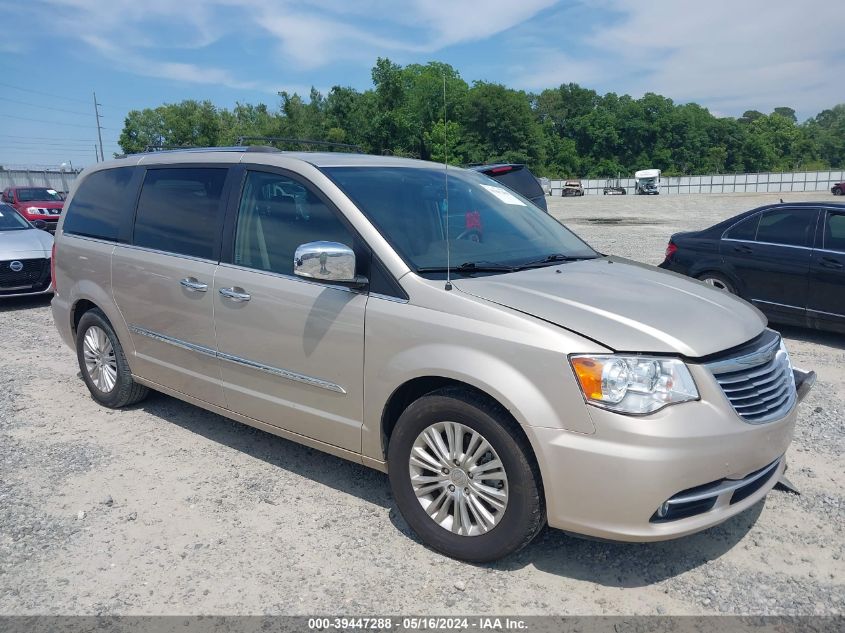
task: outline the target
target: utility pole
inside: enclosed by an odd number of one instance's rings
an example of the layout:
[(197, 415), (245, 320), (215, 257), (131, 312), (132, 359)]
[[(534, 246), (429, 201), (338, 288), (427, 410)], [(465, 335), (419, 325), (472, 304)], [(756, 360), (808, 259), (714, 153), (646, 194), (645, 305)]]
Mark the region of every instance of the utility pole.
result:
[(94, 147), (95, 155), (95, 162), (99, 163), (99, 156), (97, 146), (95, 143), (93, 146)]
[[(100, 104), (98, 104), (95, 91), (93, 94), (95, 114), (98, 135), (99, 145), (99, 161), (104, 161), (103, 148), (102, 137), (101, 132), (100, 117), (98, 108)], [(96, 153), (96, 147), (95, 150)]]

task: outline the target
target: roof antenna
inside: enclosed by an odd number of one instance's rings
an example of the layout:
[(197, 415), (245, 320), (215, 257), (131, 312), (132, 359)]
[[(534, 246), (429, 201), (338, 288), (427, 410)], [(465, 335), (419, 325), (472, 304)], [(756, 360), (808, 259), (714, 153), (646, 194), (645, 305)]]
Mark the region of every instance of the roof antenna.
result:
[(444, 131), (444, 158), (445, 190), (445, 202), (446, 210), (445, 219), (446, 253), (447, 261), (445, 291), (451, 291), (453, 287), (451, 282), (450, 269), (450, 252), (449, 229), (449, 205), (448, 182), (448, 155), (447, 132), (447, 112), (446, 89), (446, 75), (444, 69), (443, 78), (443, 93), (444, 111), (443, 115)]

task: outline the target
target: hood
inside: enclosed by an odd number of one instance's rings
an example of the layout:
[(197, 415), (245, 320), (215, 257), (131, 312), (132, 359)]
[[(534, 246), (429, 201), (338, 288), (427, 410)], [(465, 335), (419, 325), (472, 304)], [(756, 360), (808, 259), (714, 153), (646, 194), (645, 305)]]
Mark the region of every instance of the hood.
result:
[(651, 353), (672, 353), (694, 358), (709, 355), (744, 343), (760, 334), (767, 324), (764, 316), (753, 306), (724, 292), (679, 275), (625, 259), (610, 257), (569, 263), (501, 275), (453, 280), (453, 285), (463, 292), (545, 320), (590, 338), (616, 351)]
[(0, 231), (0, 260), (35, 258), (49, 256), (52, 248), (53, 238), (47, 231), (35, 229)]

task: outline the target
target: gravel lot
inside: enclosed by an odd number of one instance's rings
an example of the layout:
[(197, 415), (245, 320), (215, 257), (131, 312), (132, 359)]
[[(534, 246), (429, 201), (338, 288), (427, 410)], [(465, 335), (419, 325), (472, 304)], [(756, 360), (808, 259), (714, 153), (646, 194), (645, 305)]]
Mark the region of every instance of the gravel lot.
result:
[[(128, 410), (109, 411), (94, 404), (79, 377), (74, 354), (60, 343), (46, 300), (7, 300), (0, 309), (0, 614), (591, 614), (842, 614), (845, 601), (845, 519), (843, 451), (843, 418), (845, 387), (845, 337), (792, 328), (783, 330), (796, 365), (817, 370), (820, 382), (800, 410), (796, 440), (789, 452), (789, 476), (802, 495), (773, 491), (765, 501), (721, 526), (685, 539), (658, 544), (613, 544), (582, 540), (548, 529), (525, 551), (495, 565), (474, 566), (449, 560), (422, 547), (395, 510), (386, 476), (230, 421), (159, 394)], [(672, 231), (700, 228), (745, 209), (778, 199), (779, 195), (735, 194), (715, 196), (552, 198), (550, 210), (600, 250), (657, 264)], [(802, 194), (783, 194), (785, 199), (809, 199)]]

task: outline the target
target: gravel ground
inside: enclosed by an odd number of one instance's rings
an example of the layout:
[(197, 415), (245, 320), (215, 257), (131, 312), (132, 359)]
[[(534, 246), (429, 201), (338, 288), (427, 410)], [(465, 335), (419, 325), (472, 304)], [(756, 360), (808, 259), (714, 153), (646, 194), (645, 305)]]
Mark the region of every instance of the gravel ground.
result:
[[(845, 337), (792, 328), (783, 330), (796, 365), (816, 369), (820, 382), (800, 409), (796, 440), (789, 452), (789, 478), (802, 491), (800, 496), (776, 490), (758, 505), (720, 526), (677, 541), (652, 544), (616, 544), (582, 540), (548, 529), (524, 551), (494, 565), (474, 566), (447, 559), (421, 546), (394, 508), (386, 476), (238, 424), (160, 394), (128, 410), (110, 411), (95, 405), (78, 377), (74, 354), (59, 342), (46, 299), (7, 300), (0, 308), (0, 614), (398, 614), (842, 614), (845, 595), (842, 558), (845, 553), (845, 503), (843, 499), (843, 395), (845, 391)], [(602, 251), (658, 264), (671, 232), (702, 227), (776, 197), (737, 194), (716, 196), (552, 198), (551, 211)]]

